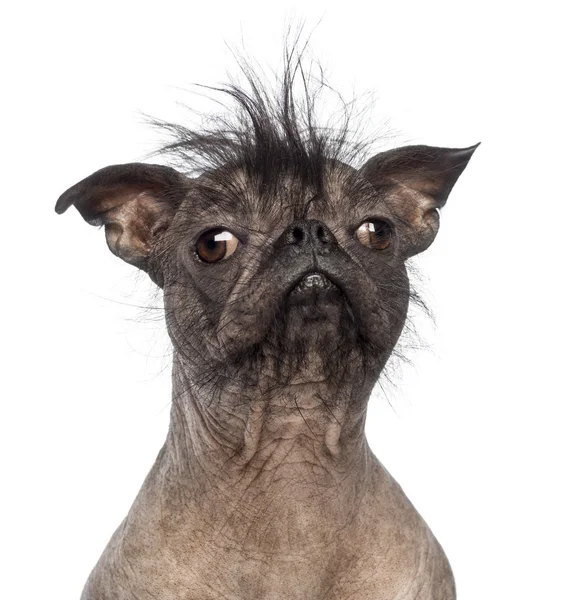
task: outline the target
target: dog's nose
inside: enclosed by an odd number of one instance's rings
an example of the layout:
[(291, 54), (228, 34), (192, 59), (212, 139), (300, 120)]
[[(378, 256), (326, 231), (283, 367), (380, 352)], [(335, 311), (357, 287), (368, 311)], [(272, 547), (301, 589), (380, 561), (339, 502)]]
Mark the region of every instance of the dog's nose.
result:
[(298, 246), (300, 247), (309, 246), (315, 249), (321, 250), (337, 243), (336, 238), (327, 226), (322, 221), (316, 220), (304, 220), (300, 221), (296, 221), (286, 228), (275, 244), (278, 248), (286, 246)]

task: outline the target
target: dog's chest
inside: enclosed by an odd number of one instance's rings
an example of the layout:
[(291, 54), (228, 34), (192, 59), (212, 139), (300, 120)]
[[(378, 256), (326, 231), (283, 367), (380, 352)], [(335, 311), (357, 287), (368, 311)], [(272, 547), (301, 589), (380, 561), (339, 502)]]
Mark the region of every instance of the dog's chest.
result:
[[(181, 543), (179, 553), (167, 548), (149, 552), (140, 546), (138, 553), (110, 555), (107, 564), (99, 564), (87, 583), (82, 600), (218, 600), (455, 600), (453, 578), (446, 558), (436, 542), (428, 545), (401, 544), (388, 550), (385, 545), (370, 540), (365, 548), (354, 544), (351, 549), (322, 548), (318, 554), (285, 557), (248, 555), (242, 559), (237, 552)], [(123, 543), (125, 553), (128, 547)]]

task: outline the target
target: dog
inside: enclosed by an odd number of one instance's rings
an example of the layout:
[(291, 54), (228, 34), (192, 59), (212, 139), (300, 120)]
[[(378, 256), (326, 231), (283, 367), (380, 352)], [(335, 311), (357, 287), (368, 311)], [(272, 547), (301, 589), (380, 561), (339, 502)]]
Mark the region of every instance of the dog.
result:
[(430, 247), (439, 229), (440, 211), (477, 146), (460, 149), (408, 146), (377, 153), (360, 165), (354, 164), (358, 144), (351, 144), (349, 118), (336, 130), (316, 125), (313, 96), (305, 83), (303, 100), (297, 100), (296, 86), (304, 74), (300, 59), (287, 61), (278, 90), (271, 92), (249, 71), (247, 89), (233, 84), (222, 87), (234, 108), (199, 130), (161, 124), (176, 137), (165, 149), (181, 159), (182, 169), (158, 164), (136, 163), (107, 166), (68, 189), (55, 205), (59, 214), (73, 205), (90, 225), (104, 226), (107, 245), (115, 255), (147, 273), (163, 293), (167, 327), (174, 348), (171, 420), (167, 439), (128, 514), (114, 534), (85, 585), (82, 600), (256, 600), (260, 598), (291, 600), (454, 600), (454, 577), (444, 552), (405, 494), (368, 448), (364, 428), (368, 399), (403, 330), (412, 293), (405, 261)]

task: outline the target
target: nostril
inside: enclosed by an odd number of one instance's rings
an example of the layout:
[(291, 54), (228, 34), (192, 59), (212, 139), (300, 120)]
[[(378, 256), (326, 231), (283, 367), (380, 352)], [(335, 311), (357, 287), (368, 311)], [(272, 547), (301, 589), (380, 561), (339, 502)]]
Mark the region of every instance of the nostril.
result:
[(325, 228), (321, 225), (319, 225), (316, 230), (316, 234), (319, 240), (324, 243), (328, 243), (329, 241)]
[(304, 231), (299, 227), (295, 227), (292, 232), (293, 242), (295, 243), (299, 243), (303, 241), (305, 236)]

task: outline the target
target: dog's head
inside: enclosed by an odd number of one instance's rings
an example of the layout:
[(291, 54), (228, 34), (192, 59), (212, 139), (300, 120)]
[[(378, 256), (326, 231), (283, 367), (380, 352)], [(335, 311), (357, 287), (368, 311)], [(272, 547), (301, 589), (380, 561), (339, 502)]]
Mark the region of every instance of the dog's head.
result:
[(450, 149), (421, 146), (404, 147), (375, 155), (358, 169), (341, 159), (339, 138), (308, 123), (301, 127), (293, 107), (284, 103), (275, 110), (260, 98), (237, 96), (245, 115), (238, 127), (199, 134), (182, 129), (178, 149), (211, 157), (214, 163), (196, 177), (188, 177), (167, 166), (138, 163), (105, 167), (72, 187), (59, 198), (56, 209), (60, 214), (73, 204), (88, 223), (105, 226), (107, 243), (114, 254), (147, 272), (164, 291), (168, 329), (180, 359), (192, 364), (201, 381), (266, 378), (273, 384), (318, 377), (339, 380), (356, 370), (375, 380), (399, 337), (408, 311), (409, 289), (405, 260), (430, 246), (439, 228), (439, 211), (476, 148)]

